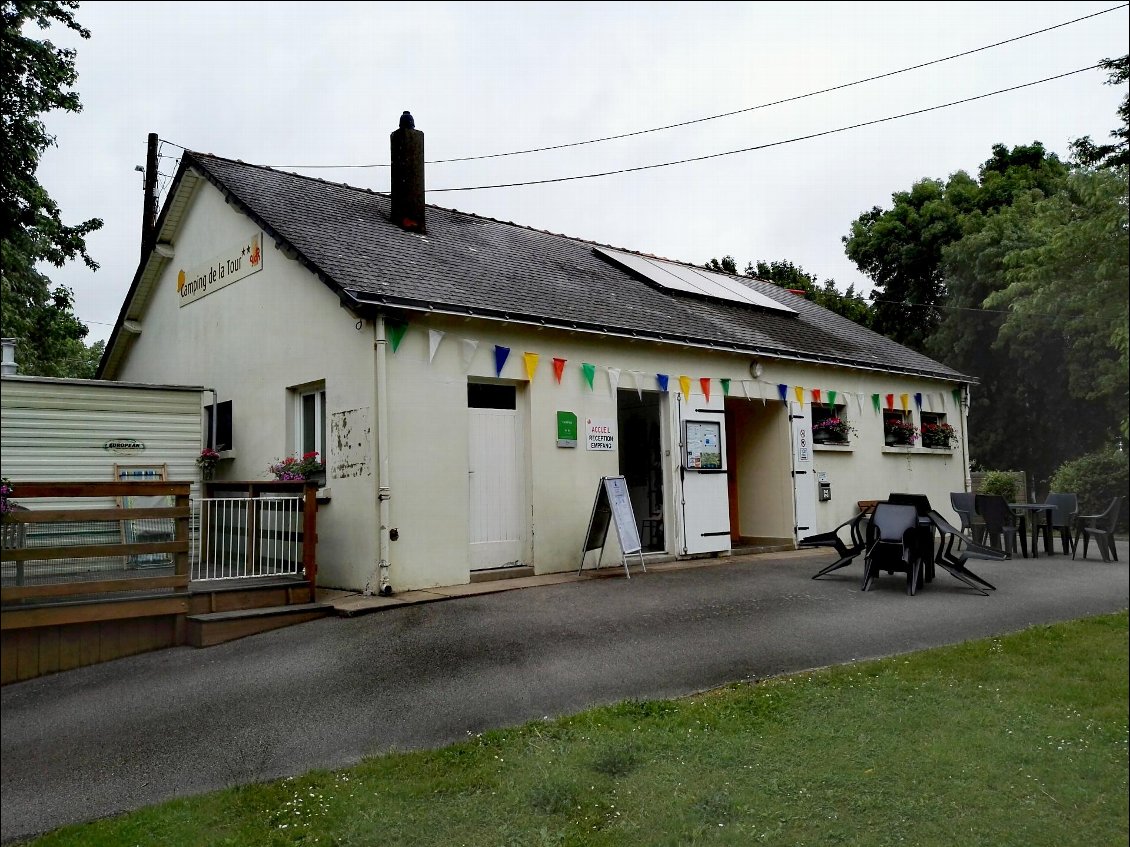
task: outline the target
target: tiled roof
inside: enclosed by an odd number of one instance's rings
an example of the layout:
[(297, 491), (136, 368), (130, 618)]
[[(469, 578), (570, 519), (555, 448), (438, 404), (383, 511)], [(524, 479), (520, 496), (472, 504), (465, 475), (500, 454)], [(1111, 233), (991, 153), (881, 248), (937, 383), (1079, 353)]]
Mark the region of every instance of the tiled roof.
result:
[(968, 377), (773, 284), (744, 277), (734, 279), (798, 312), (795, 316), (728, 303), (707, 301), (659, 290), (596, 255), (591, 242), (428, 205), (426, 235), (404, 231), (389, 221), (390, 198), (374, 192), (208, 155), (186, 152), (181, 167), (195, 167), (278, 241), (288, 243), (326, 283), (356, 301), (508, 318), (728, 349), (967, 381)]

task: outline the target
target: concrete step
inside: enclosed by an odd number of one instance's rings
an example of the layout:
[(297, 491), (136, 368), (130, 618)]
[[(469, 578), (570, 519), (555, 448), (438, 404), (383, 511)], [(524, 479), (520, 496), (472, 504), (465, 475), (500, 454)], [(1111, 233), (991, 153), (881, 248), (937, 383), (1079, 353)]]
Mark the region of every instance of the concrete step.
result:
[(308, 603), (272, 607), (218, 612), (190, 615), (186, 617), (188, 643), (196, 647), (208, 647), (247, 636), (317, 619), (334, 614), (334, 605), (327, 603)]
[(534, 570), (532, 566), (520, 565), (511, 565), (504, 567), (473, 571), (471, 572), (469, 582), (473, 584), (504, 579), (514, 579), (534, 576)]

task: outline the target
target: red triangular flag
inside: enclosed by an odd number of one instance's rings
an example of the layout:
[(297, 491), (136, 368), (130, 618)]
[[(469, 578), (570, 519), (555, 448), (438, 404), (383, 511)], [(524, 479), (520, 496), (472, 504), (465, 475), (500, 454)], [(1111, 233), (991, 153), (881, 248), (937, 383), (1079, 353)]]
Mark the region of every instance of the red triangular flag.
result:
[(553, 365), (553, 370), (557, 384), (560, 384), (562, 377), (564, 368), (567, 360), (565, 359), (555, 357), (552, 361)]

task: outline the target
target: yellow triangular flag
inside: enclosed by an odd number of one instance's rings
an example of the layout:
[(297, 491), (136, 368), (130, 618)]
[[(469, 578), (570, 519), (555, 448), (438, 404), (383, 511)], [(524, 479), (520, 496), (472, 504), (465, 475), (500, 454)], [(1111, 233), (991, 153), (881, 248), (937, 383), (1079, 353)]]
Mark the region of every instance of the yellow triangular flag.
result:
[(690, 385), (690, 377), (681, 374), (678, 378), (681, 392), (683, 394), (684, 402), (689, 401)]
[(794, 386), (794, 392), (797, 402), (802, 408), (804, 404), (804, 388), (800, 386)]
[(900, 401), (902, 409), (905, 412), (909, 411), (909, 394), (905, 393), (900, 394)]
[(539, 358), (539, 354), (535, 353), (526, 352), (523, 356), (526, 374), (529, 381), (532, 381), (538, 365)]

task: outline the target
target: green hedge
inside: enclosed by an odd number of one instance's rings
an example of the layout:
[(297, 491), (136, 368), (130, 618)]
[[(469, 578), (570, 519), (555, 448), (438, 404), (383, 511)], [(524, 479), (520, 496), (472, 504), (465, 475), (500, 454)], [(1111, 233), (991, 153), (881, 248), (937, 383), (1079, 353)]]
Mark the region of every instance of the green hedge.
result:
[(1019, 502), (1018, 495), (1025, 493), (1018, 490), (1018, 484), (1017, 475), (1009, 471), (990, 471), (985, 474), (976, 493), (987, 495), (999, 495), (1004, 497), (1007, 502)]
[(1105, 510), (1115, 495), (1124, 497), (1118, 527), (1119, 532), (1126, 532), (1128, 507), (1127, 496), (1130, 485), (1130, 458), (1126, 452), (1114, 450), (1104, 450), (1085, 455), (1065, 463), (1058, 468), (1050, 479), (1050, 491), (1075, 494), (1079, 497), (1080, 513), (1085, 514), (1097, 514)]

